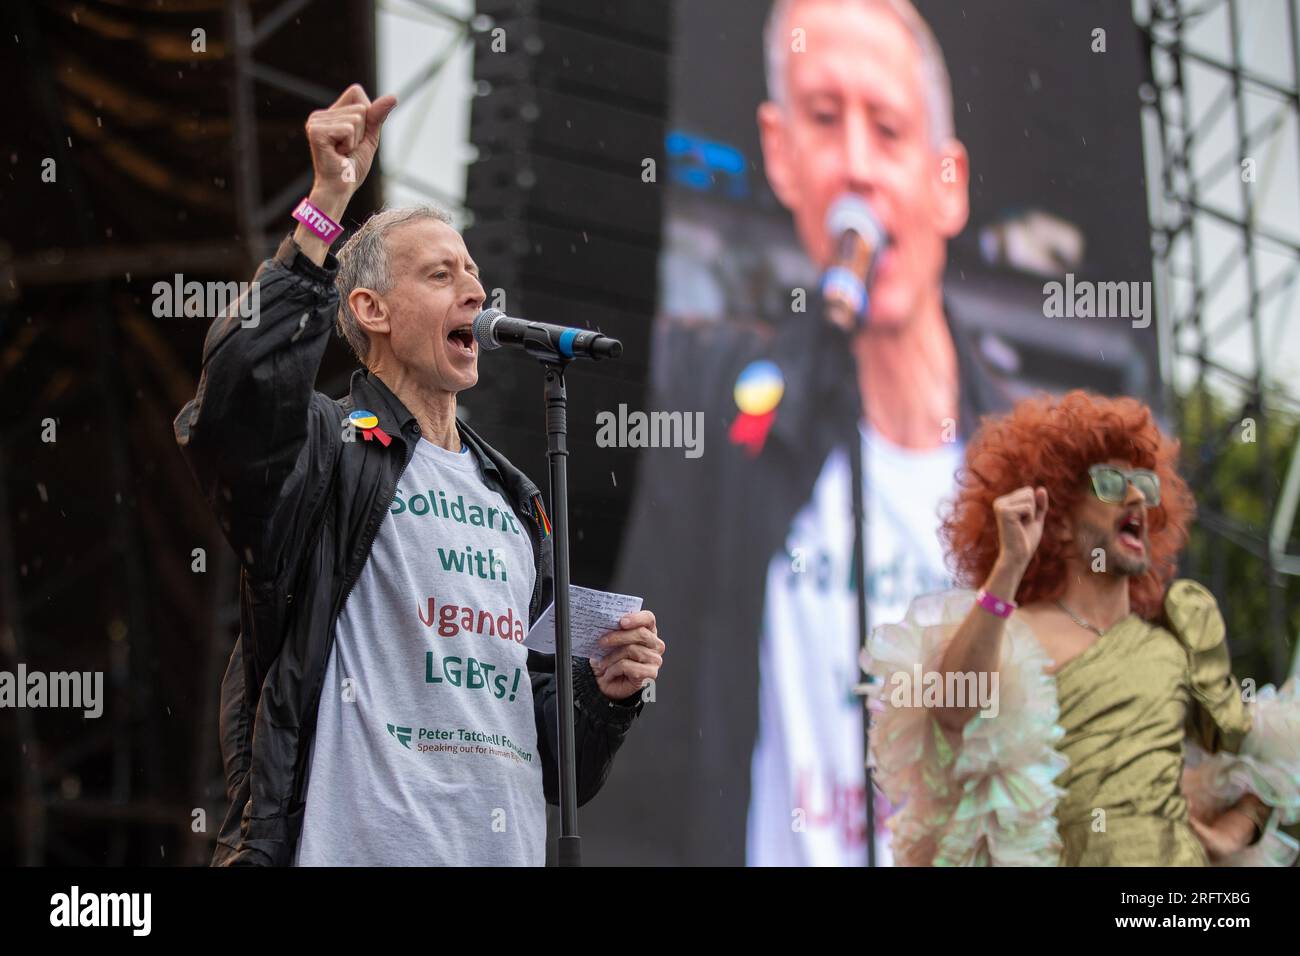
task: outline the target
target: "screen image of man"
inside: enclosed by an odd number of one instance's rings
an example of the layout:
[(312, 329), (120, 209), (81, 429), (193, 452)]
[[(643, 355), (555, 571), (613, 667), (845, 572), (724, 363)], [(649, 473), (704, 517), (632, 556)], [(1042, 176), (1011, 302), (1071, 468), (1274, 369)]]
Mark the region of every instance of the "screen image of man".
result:
[[(818, 289), (791, 289), (782, 314), (700, 319), (678, 313), (658, 318), (652, 362), (655, 407), (705, 413), (705, 454), (695, 462), (645, 454), (619, 576), (651, 593), (687, 662), (658, 687), (654, 736), (631, 744), (647, 760), (640, 786), (650, 789), (651, 774), (668, 775), (675, 785), (645, 806), (646, 856), (666, 862), (768, 865), (863, 865), (867, 855), (862, 701), (853, 691), (859, 679), (850, 442), (859, 443), (864, 468), (866, 588), (870, 622), (898, 620), (912, 597), (949, 582), (937, 533), (940, 503), (950, 495), (965, 440), (982, 414), (1007, 405), (1007, 391), (953, 320), (941, 287), (948, 243), (966, 226), (969, 159), (954, 134), (948, 75), (938, 43), (906, 0), (777, 0), (765, 30), (768, 95), (757, 114), (766, 179), (791, 218), (803, 253), (820, 274), (836, 262), (838, 236), (826, 228), (829, 210), (845, 196), (866, 204), (888, 238), (874, 265), (867, 315), (860, 321), (838, 323)], [(660, 280), (673, 296), (670, 270)]]
[[(552, 541), (541, 492), (532, 481), (457, 417), (457, 394), (477, 384), (479, 350), (470, 328), (485, 299), (476, 264), (446, 214), (431, 207), (385, 210), (370, 217), (335, 256), (329, 250), (348, 202), (370, 170), (393, 96), (371, 100), (354, 84), (330, 108), (313, 112), (305, 125), (316, 177), (311, 193), (298, 207), (299, 226), (257, 273), (261, 311), (247, 324), (233, 311), (214, 320), (206, 339), (199, 390), (175, 420), (175, 437), (241, 565), (241, 630), (222, 685), (220, 731), (229, 809), (218, 836), (213, 865), (543, 865), (546, 856), (546, 803), (558, 801), (556, 659), (524, 647), (525, 632), (553, 600)], [(630, 613), (600, 639), (605, 654), (573, 664), (577, 802), (586, 803), (598, 792), (643, 701), (640, 688), (658, 675), (664, 649), (652, 611)], [(343, 400), (313, 390), (316, 375), (335, 324), (362, 363)]]

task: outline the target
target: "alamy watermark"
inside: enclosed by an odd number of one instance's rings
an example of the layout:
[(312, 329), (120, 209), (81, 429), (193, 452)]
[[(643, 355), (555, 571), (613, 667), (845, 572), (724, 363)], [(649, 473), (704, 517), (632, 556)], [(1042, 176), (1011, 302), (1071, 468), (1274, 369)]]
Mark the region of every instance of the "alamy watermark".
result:
[(260, 289), (258, 281), (245, 282), (185, 281), (182, 274), (176, 273), (171, 283), (161, 280), (153, 284), (153, 315), (158, 318), (214, 318), (219, 315), (235, 315), (241, 319), (240, 325), (244, 328), (256, 328), (260, 321)]
[(687, 459), (699, 458), (703, 453), (704, 431), (703, 412), (658, 411), (649, 413), (638, 410), (629, 412), (626, 404), (619, 404), (617, 413), (603, 410), (596, 415), (597, 432), (596, 441), (598, 447), (641, 448), (683, 448)]
[(91, 719), (99, 718), (103, 711), (103, 672), (56, 672), (28, 671), (25, 663), (18, 663), (16, 672), (0, 671), (0, 708), (66, 708), (83, 709), (83, 717)]
[(1067, 273), (1064, 282), (1052, 281), (1045, 283), (1042, 290), (1044, 295), (1043, 315), (1050, 318), (1117, 318), (1130, 319), (1134, 328), (1147, 328), (1151, 322), (1152, 292), (1150, 281), (1108, 282), (1076, 281), (1073, 273)]
[(894, 671), (889, 680), (889, 704), (896, 708), (916, 707), (933, 708), (977, 708), (981, 717), (995, 718), (999, 712), (999, 675), (998, 671), (960, 672), (922, 671), (919, 663), (913, 665), (912, 672)]
[(54, 893), (50, 899), (51, 910), (49, 918), (50, 926), (58, 928), (97, 927), (118, 927), (131, 929), (134, 936), (149, 936), (151, 931), (151, 893), (147, 892), (81, 892), (79, 885), (73, 885), (67, 893)]

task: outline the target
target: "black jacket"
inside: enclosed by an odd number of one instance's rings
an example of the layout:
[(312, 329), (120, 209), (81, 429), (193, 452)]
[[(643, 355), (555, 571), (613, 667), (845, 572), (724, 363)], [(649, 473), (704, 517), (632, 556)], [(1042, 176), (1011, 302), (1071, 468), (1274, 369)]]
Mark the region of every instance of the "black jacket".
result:
[[(260, 315), (245, 328), (237, 314), (215, 319), (207, 334), (199, 391), (175, 419), (175, 436), (222, 530), (241, 561), (240, 596), (241, 632), (222, 683), (220, 734), (229, 808), (217, 838), (213, 865), (288, 865), (300, 834), (309, 772), (308, 755), (337, 618), (369, 555), (372, 543), (420, 434), (417, 420), (379, 378), (359, 369), (352, 377), (349, 395), (339, 401), (314, 391), (314, 381), (339, 308), (333, 255), (319, 268), (288, 239), (258, 271)], [(643, 705), (638, 694), (618, 704), (603, 697), (586, 660), (574, 660), (578, 803), (589, 801), (602, 786), (627, 729)], [(553, 599), (552, 552), (532, 508), (539, 488), (469, 428), (458, 422), (460, 436), (531, 535), (538, 574), (528, 613), (530, 625)], [(546, 799), (557, 802), (557, 692), (553, 656), (528, 653)], [(387, 447), (342, 427), (352, 409), (371, 410), (393, 442)]]
[[(584, 815), (584, 832), (597, 853), (615, 837), (636, 842), (628, 820), (644, 830), (644, 843), (631, 843), (633, 862), (673, 865), (743, 865), (752, 759), (759, 723), (759, 642), (768, 564), (785, 542), (793, 517), (808, 500), (830, 452), (858, 434), (861, 406), (856, 365), (845, 334), (821, 318), (824, 309), (812, 295), (806, 312), (789, 315), (776, 327), (761, 322), (659, 320), (652, 360), (655, 407), (704, 413), (704, 452), (696, 460), (658, 450), (642, 452), (631, 516), (614, 589), (643, 595), (647, 606), (655, 607), (659, 630), (673, 635), (674, 670), (657, 683), (655, 702), (644, 718), (653, 726), (628, 745), (634, 758), (613, 788), (619, 819), (600, 806)], [(742, 369), (760, 358), (776, 363), (784, 380), (784, 393), (761, 451), (754, 457), (729, 439), (728, 431), (739, 413), (732, 390)], [(948, 317), (959, 360), (959, 434), (968, 438), (982, 414), (1007, 407), (1009, 394), (982, 361), (971, 337)]]

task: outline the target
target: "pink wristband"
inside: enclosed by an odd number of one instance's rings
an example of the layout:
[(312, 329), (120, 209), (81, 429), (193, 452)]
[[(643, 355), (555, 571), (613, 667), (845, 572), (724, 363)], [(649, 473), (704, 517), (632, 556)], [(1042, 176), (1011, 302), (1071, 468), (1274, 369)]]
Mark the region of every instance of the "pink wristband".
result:
[(307, 198), (303, 198), (293, 212), (292, 217), (302, 223), (327, 243), (331, 242), (342, 232), (342, 227), (319, 209)]
[(1014, 601), (1005, 601), (990, 594), (981, 588), (977, 593), (976, 603), (985, 610), (994, 615), (1001, 618), (1008, 618), (1018, 606)]

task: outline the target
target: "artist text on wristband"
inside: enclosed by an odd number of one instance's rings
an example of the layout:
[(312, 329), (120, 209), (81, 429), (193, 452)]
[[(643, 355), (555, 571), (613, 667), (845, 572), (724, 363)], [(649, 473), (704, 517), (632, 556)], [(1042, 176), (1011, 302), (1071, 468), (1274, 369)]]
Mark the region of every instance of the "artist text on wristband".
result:
[(327, 243), (332, 242), (342, 231), (342, 227), (312, 203), (309, 198), (303, 198), (292, 213), (294, 219), (300, 222)]

